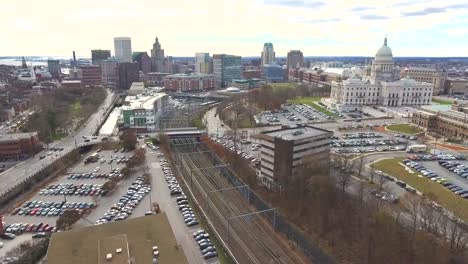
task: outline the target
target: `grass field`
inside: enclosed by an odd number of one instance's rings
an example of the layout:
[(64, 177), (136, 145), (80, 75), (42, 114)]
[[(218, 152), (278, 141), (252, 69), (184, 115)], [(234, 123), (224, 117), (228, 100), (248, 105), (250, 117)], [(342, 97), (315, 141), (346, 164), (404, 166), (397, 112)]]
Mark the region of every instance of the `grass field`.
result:
[(274, 89), (272, 90), (287, 89), (293, 89), (297, 87), (297, 84), (293, 83), (270, 83), (272, 84), (268, 84)]
[(388, 130), (394, 132), (403, 133), (413, 135), (418, 133), (423, 132), (423, 130), (412, 125), (406, 124), (397, 124), (395, 125), (390, 125), (386, 127), (387, 129)]
[(395, 177), (398, 179), (403, 181), (423, 193), (432, 193), (436, 198), (438, 203), (450, 211), (455, 212), (459, 212), (459, 217), (465, 221), (468, 221), (468, 210), (461, 210), (461, 208), (468, 208), (468, 200), (461, 197), (455, 194), (438, 183), (431, 180), (425, 177), (418, 177), (418, 172), (413, 170), (414, 173), (409, 173), (401, 164), (397, 164), (405, 158), (395, 158), (391, 159), (387, 159), (379, 161), (373, 164), (372, 167)]
[(288, 103), (305, 104), (309, 105), (314, 108), (314, 109), (323, 113), (329, 116), (331, 116), (333, 117), (337, 115), (335, 114), (324, 107), (316, 103), (319, 102), (321, 98), (319, 97), (311, 96), (309, 97), (296, 97), (295, 99), (291, 99), (287, 101)]
[[(165, 213), (161, 214), (141, 217), (123, 221), (115, 222), (62, 232), (54, 233), (50, 242), (47, 254), (48, 264), (57, 264), (90, 263), (98, 263), (98, 258), (102, 258), (105, 254), (111, 252), (99, 252), (100, 250), (118, 246), (123, 248), (127, 245), (121, 241), (128, 241), (129, 256), (135, 258), (135, 263), (151, 263), (152, 259), (152, 246), (157, 245), (161, 254), (158, 258), (160, 263), (188, 263), (182, 249), (177, 247), (177, 243)], [(112, 262), (115, 263), (125, 263), (123, 262)]]
[(448, 100), (437, 99), (433, 98), (432, 101), (434, 103), (440, 104), (443, 105), (451, 105), (452, 103), (452, 101)]

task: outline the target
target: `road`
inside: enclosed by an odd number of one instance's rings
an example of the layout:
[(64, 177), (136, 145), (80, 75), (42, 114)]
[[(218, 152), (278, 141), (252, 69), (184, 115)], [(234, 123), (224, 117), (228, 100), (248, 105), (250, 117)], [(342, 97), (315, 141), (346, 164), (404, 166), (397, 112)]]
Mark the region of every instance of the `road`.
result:
[[(154, 202), (158, 202), (161, 210), (165, 212), (167, 216), (176, 239), (183, 249), (189, 263), (192, 264), (198, 264), (205, 263), (199, 249), (192, 236), (193, 232), (201, 228), (200, 226), (188, 227), (185, 224), (182, 216), (178, 210), (175, 199), (170, 196), (159, 161), (156, 155), (157, 152), (149, 149), (147, 149), (147, 165), (149, 166), (152, 177), (152, 183), (151, 198)], [(210, 263), (214, 263), (211, 260)], [(144, 201), (142, 201), (143, 205)]]
[[(97, 112), (93, 114), (79, 130), (59, 141), (50, 144), (49, 147), (53, 147), (64, 148), (64, 151), (56, 152), (49, 156), (45, 154), (49, 151), (46, 149), (32, 157), (18, 164), (6, 171), (0, 174), (0, 195), (7, 191), (29, 177), (36, 172), (47, 166), (84, 142), (85, 140), (82, 136), (91, 136), (94, 132), (99, 124), (104, 118), (104, 114), (111, 105), (114, 99), (115, 94), (109, 92), (103, 104), (99, 107)], [(47, 157), (43, 159), (39, 157), (44, 155)]]

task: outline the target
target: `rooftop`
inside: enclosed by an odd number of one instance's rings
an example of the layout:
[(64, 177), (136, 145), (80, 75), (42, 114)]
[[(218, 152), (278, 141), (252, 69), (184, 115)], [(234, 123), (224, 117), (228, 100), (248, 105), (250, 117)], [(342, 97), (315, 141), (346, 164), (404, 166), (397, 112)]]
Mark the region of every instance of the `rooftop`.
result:
[(144, 109), (152, 109), (155, 101), (167, 95), (164, 93), (155, 93), (153, 94), (143, 95), (131, 96), (127, 96), (125, 99), (126, 105), (122, 106), (122, 110)]
[(286, 127), (279, 129), (269, 131), (265, 131), (260, 134), (262, 135), (269, 136), (275, 138), (281, 138), (284, 140), (296, 140), (328, 134), (333, 132), (330, 131), (306, 125), (305, 126), (291, 127)]
[[(47, 263), (52, 264), (73, 264), (77, 263), (96, 264), (119, 264), (123, 263), (127, 264), (128, 257), (135, 263), (152, 263), (152, 247), (157, 245), (161, 253), (158, 259), (160, 263), (188, 263), (183, 250), (176, 248), (177, 243), (165, 213), (160, 214), (140, 217), (122, 221), (69, 230), (69, 231), (54, 233), (50, 242), (47, 254)], [(105, 260), (107, 254), (112, 254), (112, 260), (108, 261)], [(116, 253), (116, 248), (122, 248), (122, 253)]]
[(30, 133), (22, 133), (8, 134), (0, 135), (0, 142), (5, 142), (14, 141), (22, 139), (28, 139), (34, 136), (37, 136), (37, 132), (34, 132)]

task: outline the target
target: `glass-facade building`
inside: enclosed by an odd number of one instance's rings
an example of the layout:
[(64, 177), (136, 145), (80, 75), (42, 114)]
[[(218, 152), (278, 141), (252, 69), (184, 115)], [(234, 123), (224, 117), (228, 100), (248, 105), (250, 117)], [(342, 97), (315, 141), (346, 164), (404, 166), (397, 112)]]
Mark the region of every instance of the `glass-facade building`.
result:
[(241, 79), (242, 71), (242, 67), (241, 56), (228, 55), (224, 54), (214, 54), (213, 57), (213, 73), (215, 77), (216, 88), (219, 89), (228, 87), (234, 79)]
[(283, 82), (284, 80), (284, 70), (281, 66), (277, 65), (265, 65), (262, 67), (263, 73), (263, 78), (268, 82)]

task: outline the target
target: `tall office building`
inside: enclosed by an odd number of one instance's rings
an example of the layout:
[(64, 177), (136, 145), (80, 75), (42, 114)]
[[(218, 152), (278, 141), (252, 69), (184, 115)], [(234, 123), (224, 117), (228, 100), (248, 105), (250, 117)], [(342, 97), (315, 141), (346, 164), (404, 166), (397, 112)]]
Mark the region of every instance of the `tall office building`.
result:
[(262, 66), (267, 64), (270, 65), (275, 63), (275, 54), (272, 43), (265, 43), (261, 55), (261, 64)]
[(60, 62), (59, 60), (55, 60), (49, 59), (47, 62), (48, 70), (50, 74), (51, 74), (53, 78), (58, 78), (60, 77), (61, 69)]
[(114, 37), (114, 42), (115, 56), (119, 62), (132, 62), (132, 56), (131, 39), (128, 37), (116, 37), (115, 39)]
[(303, 53), (299, 50), (292, 50), (287, 53), (287, 67), (288, 69), (293, 68), (303, 67), (304, 65), (304, 60)]
[(155, 42), (152, 49), (151, 50), (152, 70), (154, 72), (164, 72), (165, 59), (164, 50), (165, 49), (161, 49), (161, 45), (159, 42), (158, 38), (156, 36)]
[(196, 53), (195, 56), (195, 72), (198, 73), (208, 74), (212, 72), (212, 65), (209, 53)]
[(117, 69), (118, 61), (114, 58), (109, 58), (107, 59), (102, 61), (101, 64), (101, 75), (102, 85), (108, 88), (113, 89), (117, 88), (118, 80), (118, 67)]
[(215, 76), (216, 88), (218, 89), (228, 87), (232, 81), (232, 80), (237, 79), (241, 79), (242, 69), (241, 56), (230, 55), (222, 54), (213, 54), (213, 73)]
[(102, 61), (111, 57), (111, 51), (109, 50), (103, 50), (100, 49), (96, 50), (91, 50), (92, 60), (92, 64), (95, 65), (100, 65), (100, 64)]
[(118, 63), (118, 88), (124, 90), (128, 90), (133, 82), (138, 82), (139, 80), (139, 67), (138, 63), (134, 62), (136, 63), (122, 62), (124, 63)]

